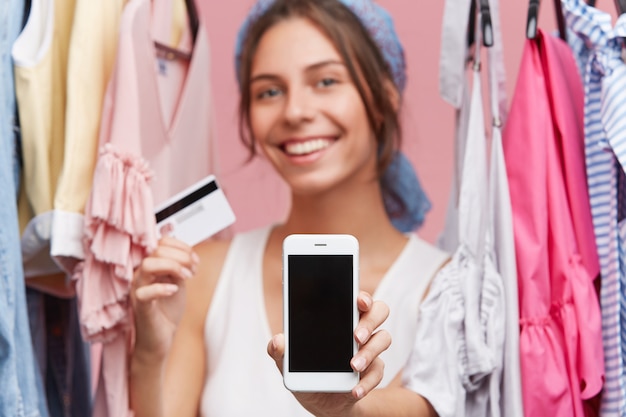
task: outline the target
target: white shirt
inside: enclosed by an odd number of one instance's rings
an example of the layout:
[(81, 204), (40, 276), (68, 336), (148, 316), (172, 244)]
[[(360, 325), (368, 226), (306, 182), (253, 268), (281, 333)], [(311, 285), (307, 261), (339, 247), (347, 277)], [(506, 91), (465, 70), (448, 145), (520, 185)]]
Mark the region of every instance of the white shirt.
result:
[[(234, 238), (226, 258), (205, 323), (205, 341), (207, 360), (206, 378), (201, 401), (201, 417), (216, 416), (283, 416), (287, 417), (310, 416), (283, 385), (282, 377), (266, 350), (267, 344), (272, 336), (264, 303), (262, 272), (263, 255), (270, 228), (266, 227), (239, 235)], [(419, 305), (435, 273), (448, 258), (447, 254), (423, 241), (415, 235), (410, 235), (410, 239), (399, 256), (383, 278), (373, 296), (389, 305), (391, 312), (383, 327), (391, 333), (393, 341), (391, 347), (380, 356), (385, 361), (385, 375), (379, 387), (385, 387), (404, 366), (408, 359), (415, 338)]]

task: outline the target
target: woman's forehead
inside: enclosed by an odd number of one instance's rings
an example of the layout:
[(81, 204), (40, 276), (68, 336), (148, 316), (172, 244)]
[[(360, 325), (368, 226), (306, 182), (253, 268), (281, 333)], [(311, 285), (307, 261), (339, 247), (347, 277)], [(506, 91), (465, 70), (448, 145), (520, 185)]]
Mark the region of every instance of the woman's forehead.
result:
[[(342, 4), (349, 9), (358, 19), (378, 47), (391, 71), (391, 75), (394, 83), (400, 93), (404, 90), (406, 82), (406, 64), (402, 45), (396, 33), (392, 17), (387, 10), (372, 0), (338, 0)], [(239, 67), (242, 62), (251, 62), (242, 58), (242, 46), (250, 29), (278, 0), (256, 0), (241, 26), (237, 36), (235, 55), (235, 63), (238, 75), (240, 74)], [(321, 3), (317, 0), (309, 0), (309, 5), (313, 4), (325, 8), (329, 4)], [(280, 3), (284, 6), (291, 0), (284, 0)], [(242, 80), (238, 78), (239, 83)]]
[(279, 22), (272, 26), (262, 35), (252, 61), (252, 77), (258, 72), (294, 70), (304, 70), (323, 62), (337, 62), (342, 63), (343, 59), (335, 46), (328, 36), (314, 24), (305, 18), (294, 17)]

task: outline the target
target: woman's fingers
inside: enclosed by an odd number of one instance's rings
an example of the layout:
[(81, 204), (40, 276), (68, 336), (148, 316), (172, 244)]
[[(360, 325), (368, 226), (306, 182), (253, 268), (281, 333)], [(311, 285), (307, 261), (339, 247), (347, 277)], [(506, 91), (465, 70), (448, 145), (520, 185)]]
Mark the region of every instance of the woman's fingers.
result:
[(169, 283), (156, 283), (144, 286), (137, 289), (135, 293), (135, 296), (138, 301), (145, 303), (147, 303), (157, 299), (162, 298), (168, 297), (174, 294), (179, 291), (179, 286), (175, 284)]
[(358, 300), (359, 309), (361, 312), (361, 316), (354, 334), (355, 338), (360, 345), (359, 352), (351, 359), (351, 365), (355, 371), (360, 372), (360, 380), (358, 385), (351, 391), (354, 398), (358, 399), (362, 398), (366, 395), (378, 385), (382, 379), (384, 370), (384, 362), (380, 359), (379, 355), (391, 346), (391, 336), (387, 330), (377, 330), (387, 318), (389, 314), (389, 308), (384, 302), (378, 301), (373, 301), (372, 297), (366, 292), (360, 292)]
[(371, 307), (373, 303), (373, 299), (371, 295), (367, 292), (363, 291), (360, 291), (357, 298), (357, 305), (360, 312), (364, 313), (370, 310)]
[(176, 279), (185, 280), (193, 277), (193, 273), (191, 269), (183, 264), (170, 258), (163, 258), (149, 257), (144, 259), (140, 268), (141, 273), (139, 279), (148, 282), (142, 282), (139, 284), (150, 284), (154, 277), (163, 276), (170, 276)]
[(184, 251), (190, 252), (192, 249), (190, 246), (180, 240), (173, 237), (167, 236), (163, 236), (159, 241), (159, 246), (156, 248), (163, 247), (168, 247), (177, 248)]
[(162, 238), (158, 247), (150, 254), (149, 258), (163, 258), (175, 260), (181, 264), (194, 272), (199, 262), (199, 258), (192, 249), (192, 248), (182, 242), (172, 238)]
[(282, 375), (283, 358), (284, 356), (285, 343), (284, 338), (284, 334), (280, 333), (273, 336), (268, 344), (267, 349), (268, 354), (273, 358)]
[(384, 363), (381, 359), (377, 357), (364, 372), (360, 373), (360, 381), (352, 390), (352, 394), (355, 399), (361, 399), (375, 388), (382, 380), (384, 373)]
[(387, 318), (389, 314), (389, 308), (384, 302), (378, 301), (373, 301), (367, 312), (362, 312), (359, 322), (355, 330), (354, 335), (358, 343), (362, 345), (368, 341), (370, 336)]
[[(387, 330), (377, 330), (389, 315), (389, 308), (384, 302), (374, 301), (368, 293), (360, 292), (357, 301), (361, 316), (354, 335), (360, 346), (359, 350), (351, 361), (351, 365), (354, 370), (360, 372), (360, 382), (352, 389), (352, 396), (356, 399), (363, 398), (381, 382), (384, 372), (384, 363), (379, 355), (391, 346), (391, 336)], [(285, 344), (284, 334), (276, 334), (269, 342), (267, 346), (267, 352), (271, 356), (282, 373), (282, 369)]]
[(183, 281), (190, 278), (195, 274), (199, 260), (198, 256), (193, 252), (192, 248), (182, 242), (173, 238), (165, 237), (159, 241), (159, 246), (147, 257), (142, 262), (136, 271), (135, 276), (135, 286), (140, 288), (144, 286), (153, 284), (155, 280), (166, 277), (175, 281)]
[(391, 335), (385, 330), (379, 330), (371, 336), (366, 344), (362, 345), (356, 355), (351, 359), (351, 365), (355, 371), (361, 372), (365, 371), (378, 356), (390, 346), (391, 342)]

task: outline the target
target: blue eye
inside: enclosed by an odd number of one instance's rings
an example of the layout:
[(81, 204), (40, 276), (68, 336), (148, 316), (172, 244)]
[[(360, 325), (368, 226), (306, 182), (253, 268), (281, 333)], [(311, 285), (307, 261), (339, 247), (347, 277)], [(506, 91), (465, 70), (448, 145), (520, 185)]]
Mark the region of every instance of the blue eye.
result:
[(257, 98), (261, 99), (266, 98), (270, 98), (275, 97), (279, 95), (281, 91), (277, 88), (269, 88), (271, 89), (264, 90), (257, 95)]
[(324, 87), (328, 87), (337, 83), (337, 80), (336, 80), (332, 78), (322, 78), (318, 83), (319, 86)]

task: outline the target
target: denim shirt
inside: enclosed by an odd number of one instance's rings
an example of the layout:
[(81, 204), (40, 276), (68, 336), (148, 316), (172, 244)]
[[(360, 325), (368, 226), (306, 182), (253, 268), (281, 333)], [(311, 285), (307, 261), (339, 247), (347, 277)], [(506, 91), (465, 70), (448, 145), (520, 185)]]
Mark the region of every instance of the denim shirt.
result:
[(0, 416), (29, 417), (48, 417), (46, 402), (33, 353), (27, 313), (16, 203), (16, 197), (19, 174), (18, 153), (16, 149), (16, 109), (11, 48), (20, 31), (24, 12), (25, 0), (2, 0), (0, 4), (0, 248)]

